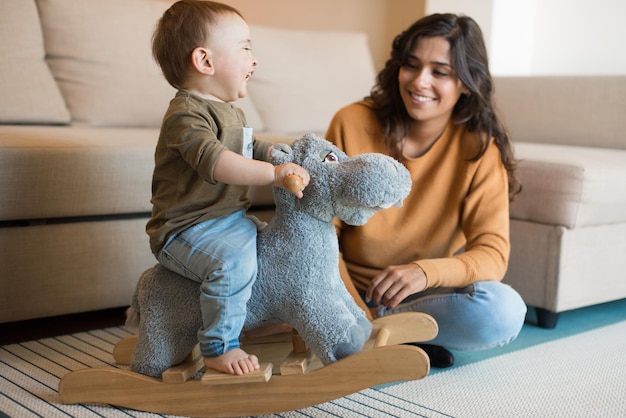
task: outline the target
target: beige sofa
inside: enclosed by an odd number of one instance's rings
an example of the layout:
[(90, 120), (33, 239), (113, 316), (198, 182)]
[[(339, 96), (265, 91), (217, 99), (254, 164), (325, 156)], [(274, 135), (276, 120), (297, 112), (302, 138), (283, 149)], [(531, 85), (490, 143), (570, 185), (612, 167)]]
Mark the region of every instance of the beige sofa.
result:
[[(0, 4), (0, 132), (0, 323), (127, 306), (140, 274), (156, 262), (149, 249), (145, 226), (149, 216), (153, 156), (161, 118), (175, 92), (165, 81), (150, 54), (150, 39), (154, 24), (172, 1), (146, 0), (3, 0)], [(323, 134), (334, 112), (340, 107), (365, 95), (373, 82), (375, 74), (366, 36), (362, 33), (289, 31), (262, 27), (252, 27), (253, 51), (261, 63), (249, 86), (249, 97), (237, 103), (245, 112), (259, 139), (288, 143), (305, 132)], [(251, 190), (252, 211), (265, 220), (272, 214), (273, 201), (270, 187)]]
[(626, 76), (582, 77), (561, 77), (501, 78), (495, 80), (497, 101), (515, 143), (516, 157), (521, 160), (518, 173), (524, 188), (511, 207), (511, 259), (505, 280), (520, 292), (527, 304), (538, 308), (538, 323), (546, 328), (555, 326), (560, 312), (626, 297), (626, 177)]
[[(0, 4), (0, 97), (0, 323), (127, 306), (140, 273), (154, 263), (144, 229), (150, 210), (150, 187), (154, 148), (162, 115), (174, 91), (163, 79), (150, 56), (150, 36), (155, 22), (170, 2), (154, 0), (3, 0)], [(521, 162), (520, 176), (526, 187), (512, 207), (512, 259), (506, 280), (521, 292), (527, 303), (554, 313), (626, 296), (623, 235), (626, 229), (625, 150), (623, 109), (626, 77), (611, 78), (497, 79), (498, 98), (512, 132)], [(318, 32), (252, 27), (253, 51), (261, 63), (249, 85), (249, 97), (239, 102), (259, 138), (288, 143), (306, 131), (322, 134), (335, 110), (367, 94), (375, 76), (365, 34), (345, 32)], [(251, 190), (252, 210), (266, 219), (272, 212), (272, 197), (268, 187)]]

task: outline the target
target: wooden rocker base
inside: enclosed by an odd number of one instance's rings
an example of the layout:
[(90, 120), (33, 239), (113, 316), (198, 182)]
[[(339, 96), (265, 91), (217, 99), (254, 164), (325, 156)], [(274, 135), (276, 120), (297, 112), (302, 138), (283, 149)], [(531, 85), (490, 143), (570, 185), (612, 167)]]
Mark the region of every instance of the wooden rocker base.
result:
[[(291, 371), (287, 374), (279, 374), (282, 361), (288, 357), (293, 360), (290, 341), (282, 341), (245, 345), (246, 351), (255, 353), (262, 362), (269, 363), (268, 358), (275, 365), (272, 377), (265, 371), (268, 380), (253, 381), (249, 378), (236, 381), (236, 376), (224, 375), (226, 379), (233, 378), (229, 383), (208, 385), (200, 379), (190, 379), (180, 383), (167, 383), (163, 380), (116, 368), (84, 369), (72, 372), (63, 377), (59, 385), (59, 395), (63, 403), (101, 403), (154, 413), (201, 417), (217, 417), (267, 414), (295, 410), (330, 401), (373, 386), (398, 381), (416, 380), (426, 376), (430, 368), (428, 357), (422, 350), (414, 346), (397, 344), (432, 340), (437, 334), (437, 324), (430, 316), (418, 313), (400, 313), (374, 320), (372, 335), (362, 351), (326, 366), (322, 365), (316, 357), (304, 354), (301, 358), (307, 359), (307, 367), (303, 372)], [(116, 360), (125, 363), (135, 344), (130, 340), (122, 340), (116, 353)]]

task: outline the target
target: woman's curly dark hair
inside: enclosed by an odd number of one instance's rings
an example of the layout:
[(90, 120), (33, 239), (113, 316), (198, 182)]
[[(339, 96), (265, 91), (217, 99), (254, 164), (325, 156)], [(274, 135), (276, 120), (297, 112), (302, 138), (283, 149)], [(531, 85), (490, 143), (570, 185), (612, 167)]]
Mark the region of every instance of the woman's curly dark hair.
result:
[(488, 58), (481, 29), (473, 19), (467, 16), (451, 14), (434, 14), (423, 17), (394, 39), (390, 58), (378, 75), (369, 97), (373, 100), (375, 112), (385, 131), (385, 141), (389, 152), (397, 158), (402, 157), (399, 144), (409, 131), (412, 120), (404, 105), (400, 94), (398, 76), (401, 67), (407, 64), (409, 56), (420, 39), (426, 37), (442, 37), (448, 41), (450, 46), (451, 63), (457, 76), (470, 93), (461, 95), (453, 110), (452, 116), (453, 122), (466, 124), (468, 129), (479, 134), (481, 146), (473, 160), (479, 159), (487, 149), (492, 137), (500, 152), (502, 161), (507, 171), (509, 180), (509, 195), (511, 199), (521, 190), (521, 185), (515, 176), (516, 162), (514, 158), (511, 142), (505, 127), (498, 117), (492, 99), (494, 87), (488, 65)]

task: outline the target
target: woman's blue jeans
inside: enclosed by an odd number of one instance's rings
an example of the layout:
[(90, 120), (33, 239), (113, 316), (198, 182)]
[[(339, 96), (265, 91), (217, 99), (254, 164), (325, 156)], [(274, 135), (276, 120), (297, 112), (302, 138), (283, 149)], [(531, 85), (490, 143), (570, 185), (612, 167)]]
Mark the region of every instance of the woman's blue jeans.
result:
[(200, 303), (203, 321), (203, 325), (198, 334), (201, 352), (206, 357), (215, 357), (239, 346), (239, 339), (246, 317), (246, 305), (251, 293), (251, 289), (257, 274), (257, 257), (256, 248), (257, 226), (242, 210), (234, 214), (206, 221), (188, 228), (170, 238), (163, 248), (156, 255), (158, 261), (167, 268), (185, 277), (200, 283)]
[(436, 338), (426, 343), (439, 345), (449, 349), (458, 350), (481, 350), (504, 345), (514, 340), (520, 332), (525, 319), (527, 308), (519, 294), (506, 284), (496, 281), (480, 281), (461, 289), (441, 288), (434, 288), (414, 295), (408, 298), (391, 311), (382, 307), (378, 309), (378, 316), (407, 311), (422, 312), (430, 315), (438, 322), (439, 332)]

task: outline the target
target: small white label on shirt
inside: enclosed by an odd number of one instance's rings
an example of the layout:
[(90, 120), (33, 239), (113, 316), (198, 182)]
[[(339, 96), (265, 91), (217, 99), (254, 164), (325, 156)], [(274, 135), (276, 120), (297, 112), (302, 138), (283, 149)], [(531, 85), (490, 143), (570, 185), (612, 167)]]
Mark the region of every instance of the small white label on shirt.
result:
[(242, 156), (252, 159), (253, 157), (253, 145), (252, 141), (253, 135), (253, 128), (249, 127), (243, 127), (243, 137)]

